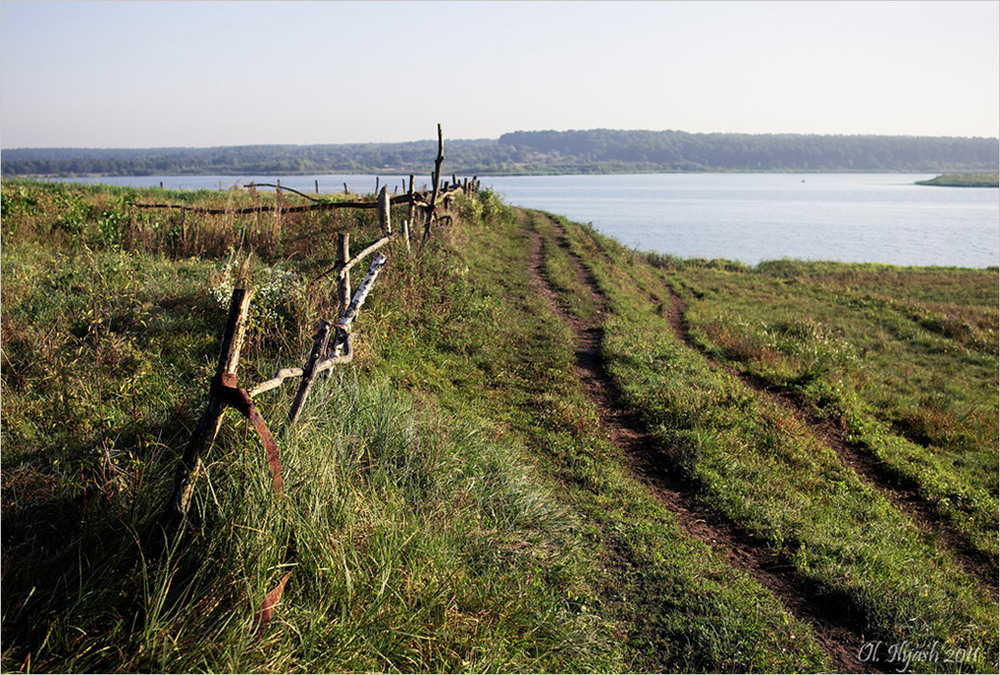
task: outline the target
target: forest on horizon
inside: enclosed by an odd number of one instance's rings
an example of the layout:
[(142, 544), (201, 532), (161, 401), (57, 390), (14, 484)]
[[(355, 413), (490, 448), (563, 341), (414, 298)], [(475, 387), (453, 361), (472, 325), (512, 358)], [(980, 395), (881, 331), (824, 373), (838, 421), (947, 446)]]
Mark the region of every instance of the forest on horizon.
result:
[[(563, 131), (518, 131), (501, 135), (499, 139), (445, 140), (445, 152), (451, 173), (487, 175), (729, 171), (793, 171), (942, 172), (997, 171), (1000, 166), (1000, 141), (996, 138), (928, 137), (904, 136), (706, 133), (598, 129)], [(297, 145), (254, 145), (195, 148), (99, 149), (91, 148), (24, 148), (3, 150), (0, 162), (3, 176), (166, 175), (205, 175), (349, 173), (414, 174), (427, 172), (428, 160), (436, 154), (436, 140), (406, 142)]]

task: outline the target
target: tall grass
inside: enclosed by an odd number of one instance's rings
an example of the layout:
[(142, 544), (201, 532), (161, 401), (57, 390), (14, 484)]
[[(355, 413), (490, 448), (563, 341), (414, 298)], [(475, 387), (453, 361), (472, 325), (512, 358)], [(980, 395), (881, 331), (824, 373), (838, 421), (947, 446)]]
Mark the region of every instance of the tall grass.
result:
[[(281, 445), (286, 488), (282, 499), (274, 499), (256, 438), (231, 412), (208, 458), (207, 474), (197, 487), (189, 526), (161, 559), (149, 545), (177, 457), (203, 404), (224, 313), (215, 298), (233, 270), (229, 248), (215, 259), (189, 258), (170, 246), (150, 253), (109, 240), (85, 240), (98, 229), (97, 207), (107, 192), (28, 186), (22, 219), (8, 218), (12, 201), (5, 199), (3, 263), (3, 669), (84, 672), (123, 670), (333, 671), (356, 670), (461, 671), (615, 670), (620, 661), (603, 620), (575, 599), (589, 583), (580, 579), (575, 542), (578, 521), (522, 460), (523, 447), (496, 441), (494, 426), (457, 416), (422, 396), (418, 409), (412, 397), (376, 375), (359, 380), (371, 344), (359, 339), (359, 364), (318, 383), (296, 430), (282, 428), (292, 392), (269, 393), (259, 404)], [(304, 306), (293, 283), (256, 309), (240, 366), (240, 382), (251, 382), (300, 357), (302, 314), (325, 312), (322, 287), (307, 286)], [(332, 251), (315, 246), (312, 259), (280, 264), (241, 257), (242, 275), (260, 287), (287, 277), (286, 271), (328, 267)], [(45, 224), (65, 194), (92, 205), (73, 236), (51, 238)], [(275, 618), (257, 641), (256, 611), (287, 570), (293, 571)], [(399, 281), (427, 273), (415, 257), (409, 264), (400, 258)], [(367, 311), (355, 324), (365, 331), (391, 319), (391, 306), (374, 324)], [(475, 337), (452, 328), (443, 338), (456, 346)], [(284, 232), (286, 243), (309, 233), (308, 221)], [(482, 208), (494, 214), (500, 202), (486, 202)], [(433, 296), (422, 310), (434, 314)]]
[[(83, 528), (53, 559), (44, 551), (19, 550), (17, 560), (5, 559), (4, 627), (17, 639), (5, 643), (4, 668), (75, 672), (126, 670), (266, 672), (369, 670), (505, 671), (587, 670), (606, 663), (595, 617), (570, 607), (550, 580), (560, 576), (574, 520), (504, 447), (485, 441), (476, 427), (439, 412), (415, 413), (412, 403), (382, 383), (361, 384), (349, 372), (317, 385), (302, 427), (281, 436), (285, 494), (273, 496), (259, 448), (232, 431), (212, 449), (189, 531), (164, 560), (149, 559), (141, 536), (159, 514), (172, 452), (152, 463), (160, 473), (147, 475), (142, 488), (93, 505)], [(255, 616), (260, 604), (286, 570), (293, 572), (275, 619), (258, 641)]]

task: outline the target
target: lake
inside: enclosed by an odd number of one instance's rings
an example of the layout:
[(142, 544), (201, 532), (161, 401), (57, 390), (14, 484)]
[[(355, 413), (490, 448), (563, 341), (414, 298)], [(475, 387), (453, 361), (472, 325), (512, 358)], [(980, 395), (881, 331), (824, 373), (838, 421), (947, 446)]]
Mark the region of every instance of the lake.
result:
[[(770, 259), (837, 260), (847, 262), (879, 262), (899, 265), (985, 267), (1000, 265), (1000, 190), (989, 188), (957, 188), (918, 186), (913, 183), (936, 174), (694, 174), (480, 177), (482, 184), (503, 195), (508, 204), (550, 211), (580, 222), (591, 223), (597, 230), (634, 248), (679, 256), (738, 260), (751, 265)], [(275, 177), (190, 176), (116, 177), (74, 180), (141, 187), (163, 185), (168, 188), (217, 189), (250, 182), (275, 183)], [(369, 193), (375, 190), (376, 176), (365, 175), (281, 176), (282, 185), (312, 194), (318, 181), (320, 192), (342, 191), (345, 182), (354, 193)], [(400, 193), (405, 192), (403, 177), (391, 176), (379, 180)]]

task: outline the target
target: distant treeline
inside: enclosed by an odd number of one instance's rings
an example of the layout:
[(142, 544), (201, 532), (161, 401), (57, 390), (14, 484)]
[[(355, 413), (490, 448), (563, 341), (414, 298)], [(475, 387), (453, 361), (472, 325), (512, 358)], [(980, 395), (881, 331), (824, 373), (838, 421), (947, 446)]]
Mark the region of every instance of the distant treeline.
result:
[[(445, 141), (448, 172), (485, 175), (512, 174), (658, 172), (681, 171), (870, 171), (957, 172), (997, 171), (1000, 164), (1000, 141), (995, 138), (924, 137), (913, 136), (690, 133), (678, 131), (624, 131), (602, 130), (513, 132), (494, 139)], [(436, 152), (435, 140), (413, 142), (322, 145), (262, 145), (203, 148), (97, 149), (54, 148), (5, 150), (0, 157), (3, 175), (179, 175), (206, 174), (237, 175), (254, 174), (275, 175), (325, 173), (426, 174)]]

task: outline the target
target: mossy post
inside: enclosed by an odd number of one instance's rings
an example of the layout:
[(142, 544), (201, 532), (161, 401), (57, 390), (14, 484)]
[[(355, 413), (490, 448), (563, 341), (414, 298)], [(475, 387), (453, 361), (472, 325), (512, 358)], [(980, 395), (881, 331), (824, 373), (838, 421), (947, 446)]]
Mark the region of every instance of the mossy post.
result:
[[(203, 470), (203, 456), (211, 446), (219, 431), (226, 404), (212, 389), (207, 406), (190, 440), (176, 472), (172, 489), (168, 497), (162, 521), (163, 529), (169, 535), (181, 524), (188, 511), (195, 483)], [(226, 374), (235, 375), (239, 362), (240, 352), (245, 335), (250, 302), (253, 295), (253, 289), (235, 288), (232, 294), (214, 380), (219, 380)]]

